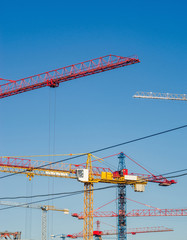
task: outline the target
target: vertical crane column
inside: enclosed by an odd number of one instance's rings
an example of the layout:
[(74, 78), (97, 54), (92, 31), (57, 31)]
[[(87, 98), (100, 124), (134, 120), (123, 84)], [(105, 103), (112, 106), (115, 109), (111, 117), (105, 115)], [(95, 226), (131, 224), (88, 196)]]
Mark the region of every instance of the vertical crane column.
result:
[[(127, 229), (126, 212), (126, 185), (124, 184), (118, 184), (118, 240), (126, 240), (127, 238)], [(118, 171), (123, 171), (121, 170), (126, 169), (125, 158), (125, 157), (124, 153), (120, 153), (118, 157), (119, 160)]]
[(88, 170), (89, 177), (89, 181), (84, 183), (84, 218), (83, 235), (83, 239), (86, 240), (92, 240), (93, 238), (93, 185), (92, 178), (93, 180), (92, 167), (91, 158), (91, 154), (88, 154), (87, 160), (86, 167)]
[(41, 239), (43, 240), (47, 240), (47, 211), (46, 207), (41, 207), (42, 211), (42, 234)]

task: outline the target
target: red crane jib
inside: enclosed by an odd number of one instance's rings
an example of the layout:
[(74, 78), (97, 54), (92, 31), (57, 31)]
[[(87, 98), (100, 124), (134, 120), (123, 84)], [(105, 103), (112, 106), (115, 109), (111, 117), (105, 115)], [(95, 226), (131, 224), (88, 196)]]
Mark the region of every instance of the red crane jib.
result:
[(128, 217), (140, 217), (163, 216), (187, 216), (187, 209), (135, 209), (125, 215)]
[(39, 74), (29, 77), (14, 81), (12, 80), (7, 80), (8, 82), (0, 86), (0, 98), (3, 98), (21, 93), (40, 88), (47, 86), (52, 87), (58, 87), (59, 83), (69, 81), (78, 78), (110, 70), (121, 67), (127, 66), (133, 64), (141, 62), (137, 57), (133, 56), (134, 57), (124, 57), (113, 55), (108, 55), (106, 56), (90, 60), (76, 64), (61, 68), (43, 73)]

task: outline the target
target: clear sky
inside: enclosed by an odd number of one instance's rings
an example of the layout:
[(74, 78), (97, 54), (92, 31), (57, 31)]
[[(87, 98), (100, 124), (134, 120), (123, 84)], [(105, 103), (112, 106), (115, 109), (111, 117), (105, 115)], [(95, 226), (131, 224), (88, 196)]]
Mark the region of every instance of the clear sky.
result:
[[(20, 155), (87, 152), (182, 125), (187, 124), (187, 103), (178, 101), (144, 100), (133, 99), (132, 95), (137, 91), (144, 91), (178, 93), (186, 93), (187, 85), (186, 80), (187, 32), (186, 1), (92, 1), (1, 1), (0, 28), (0, 77), (15, 80), (32, 75), (94, 58), (111, 54), (123, 56), (137, 55), (142, 63), (63, 83), (56, 89), (47, 88), (39, 89), (0, 100), (0, 155)], [(102, 152), (97, 156), (102, 157), (123, 151), (154, 173), (165, 173), (186, 168), (186, 137), (187, 129), (178, 131)], [(43, 194), (53, 192), (74, 191), (83, 189), (83, 185), (71, 180), (36, 177), (30, 183), (25, 176), (15, 176), (0, 180), (0, 197)], [(160, 208), (187, 208), (186, 177), (177, 178), (178, 182), (174, 187), (162, 188), (153, 183), (149, 183), (144, 193), (134, 193), (130, 186), (127, 193), (129, 198)], [(41, 229), (41, 212), (37, 210), (12, 209), (1, 211), (0, 230), (17, 231), (22, 231), (23, 238), (39, 240)], [(128, 227), (164, 226), (174, 228), (175, 232), (167, 233), (158, 233), (130, 236), (129, 240), (148, 239), (172, 240), (177, 239), (186, 240), (187, 232), (186, 226), (187, 218), (183, 217), (137, 218), (128, 219)], [(48, 234), (69, 233), (82, 231), (82, 222), (59, 213), (49, 213), (49, 219)], [(60, 208), (69, 208), (71, 212), (79, 212), (83, 210), (83, 195), (61, 199), (48, 203)], [(94, 194), (94, 209), (116, 197), (116, 190), (105, 190)], [(116, 169), (119, 160), (115, 157), (104, 161), (103, 167), (112, 164)], [(127, 160), (128, 171), (143, 173), (143, 170), (138, 168)], [(128, 210), (144, 207), (128, 201)], [(116, 219), (102, 219), (102, 221), (115, 225)], [(117, 206), (113, 205), (102, 210), (115, 210)], [(86, 161), (82, 159), (72, 161), (71, 163)], [(44, 160), (56, 160), (56, 158), (48, 158)], [(103, 225), (103, 230), (111, 227)], [(94, 187), (105, 186), (99, 184)]]

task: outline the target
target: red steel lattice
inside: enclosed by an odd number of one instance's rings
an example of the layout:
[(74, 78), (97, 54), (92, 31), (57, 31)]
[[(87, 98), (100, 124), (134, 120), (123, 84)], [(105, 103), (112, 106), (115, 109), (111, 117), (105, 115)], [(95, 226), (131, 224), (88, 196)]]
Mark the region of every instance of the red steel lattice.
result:
[(131, 217), (138, 217), (155, 216), (187, 216), (187, 209), (137, 209), (135, 210), (135, 209), (133, 210), (126, 215), (126, 216)]
[[(138, 234), (140, 233), (144, 233), (161, 232), (165, 232), (174, 231), (172, 230), (174, 229), (161, 226), (157, 226), (159, 227), (149, 227), (135, 228), (131, 228), (127, 229), (127, 234), (131, 234), (134, 235), (138, 233)], [(102, 231), (99, 231), (100, 235), (117, 235), (117, 231), (115, 230), (106, 230)], [(83, 233), (81, 232), (79, 233), (69, 234), (65, 237), (72, 238), (79, 238), (83, 237)], [(98, 231), (94, 231), (93, 234), (94, 235), (98, 235)]]
[(133, 64), (141, 62), (137, 57), (124, 57), (112, 55), (108, 55), (106, 56), (90, 60), (76, 64), (61, 68), (43, 73), (39, 74), (29, 77), (14, 81), (10, 81), (0, 86), (0, 98), (3, 98), (21, 93), (40, 88), (47, 86), (54, 87), (58, 87), (59, 83), (69, 81), (78, 78), (110, 70), (121, 67), (127, 66)]
[[(126, 214), (127, 217), (143, 217), (160, 216), (187, 216), (187, 209), (135, 209)], [(118, 214), (112, 211), (97, 211), (93, 213), (93, 217), (118, 217)], [(72, 215), (73, 217), (77, 217), (79, 219), (83, 219), (84, 217), (83, 212), (79, 213), (73, 213)]]

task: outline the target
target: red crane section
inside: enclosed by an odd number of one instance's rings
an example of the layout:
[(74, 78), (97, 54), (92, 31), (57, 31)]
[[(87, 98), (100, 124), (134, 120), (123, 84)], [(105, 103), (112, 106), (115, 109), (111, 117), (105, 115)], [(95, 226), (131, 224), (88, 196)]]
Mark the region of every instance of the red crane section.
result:
[[(127, 229), (127, 234), (131, 234), (134, 235), (138, 233), (145, 233), (160, 232), (164, 232), (173, 231), (173, 229), (161, 226), (157, 226), (159, 227), (151, 227), (135, 228), (131, 228)], [(113, 230), (106, 230), (102, 232), (102, 235), (117, 235), (117, 231)]]
[[(161, 226), (157, 226), (159, 227), (151, 227), (135, 228), (131, 228), (127, 229), (127, 234), (131, 234), (134, 235), (138, 233), (138, 234), (141, 233), (145, 233), (162, 232), (166, 232), (173, 231), (173, 229)], [(117, 235), (117, 231), (115, 230), (106, 230), (102, 231), (93, 231), (93, 235), (95, 236), (108, 235)], [(81, 232), (77, 233), (71, 234), (66, 235), (66, 237), (71, 238), (81, 238), (83, 237), (83, 233)]]
[[(95, 211), (97, 212), (93, 212), (93, 217), (117, 217), (118, 215), (113, 211)], [(71, 217), (72, 216), (73, 217), (77, 217), (79, 219), (84, 219), (84, 215), (82, 211), (81, 213), (72, 213)]]
[[(187, 216), (187, 209), (135, 209), (131, 211), (125, 216), (130, 217), (139, 217), (164, 216)], [(98, 212), (93, 212), (93, 217), (118, 217), (118, 214), (113, 211), (96, 211)], [(73, 217), (77, 217), (79, 219), (84, 219), (83, 213), (82, 212), (80, 213), (73, 213), (72, 215)]]
[(21, 232), (10, 232), (6, 231), (4, 232), (0, 232), (0, 239), (14, 239), (21, 240)]
[(126, 214), (128, 215), (125, 216), (132, 217), (140, 217), (157, 216), (187, 216), (187, 209), (158, 209), (160, 210), (156, 209), (137, 209), (135, 210), (135, 209), (130, 212)]
[(0, 98), (3, 98), (32, 90), (40, 88), (47, 86), (54, 87), (58, 87), (59, 83), (69, 81), (78, 78), (110, 70), (121, 67), (127, 66), (133, 64), (141, 62), (137, 57), (124, 57), (112, 55), (108, 55), (106, 56), (90, 60), (58, 69), (46, 72), (29, 77), (14, 81), (12, 80), (3, 80), (8, 82), (0, 86)]

